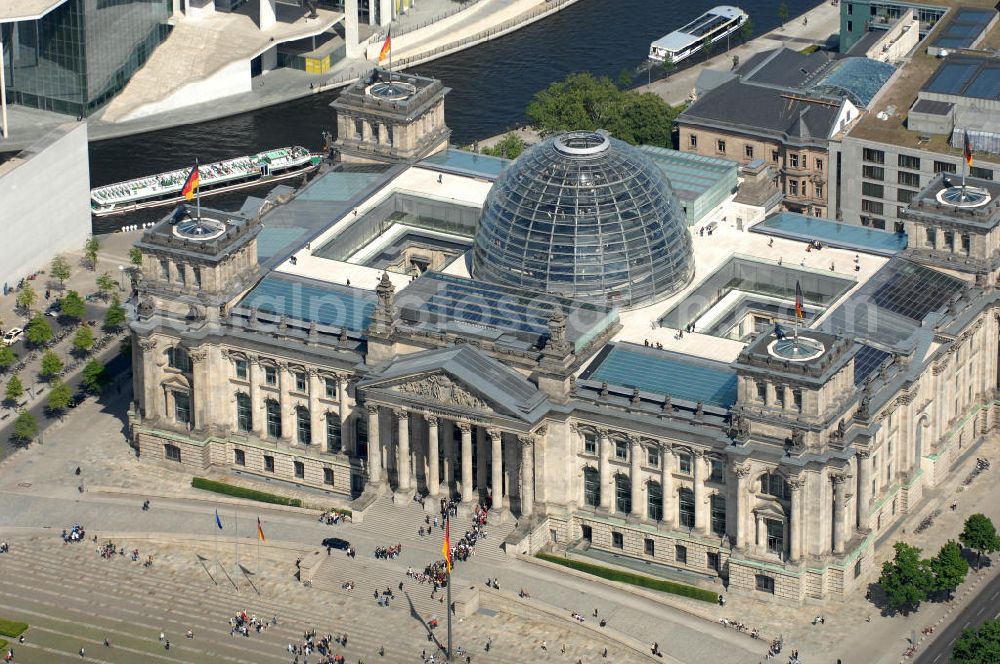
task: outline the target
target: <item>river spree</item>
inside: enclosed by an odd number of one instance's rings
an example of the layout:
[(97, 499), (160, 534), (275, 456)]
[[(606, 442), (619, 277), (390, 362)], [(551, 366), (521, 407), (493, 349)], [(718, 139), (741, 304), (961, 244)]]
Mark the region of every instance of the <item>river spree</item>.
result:
[[(465, 145), (525, 122), (524, 109), (537, 91), (575, 71), (587, 71), (616, 78), (623, 69), (636, 70), (644, 61), (651, 41), (676, 29), (717, 4), (721, 0), (616, 0), (581, 0), (577, 4), (507, 36), (415, 68), (414, 72), (438, 78), (452, 90), (446, 100), (446, 119), (453, 132), (452, 144)], [(336, 131), (330, 103), (338, 95), (335, 91), (241, 115), (210, 122), (91, 144), (90, 157), (92, 187), (193, 164), (197, 157), (203, 163), (280, 146), (295, 144), (318, 150), (323, 130)], [(777, 27), (778, 2), (771, 0), (744, 0), (738, 4), (749, 13), (757, 35)], [(114, 217), (95, 220), (95, 232), (115, 231), (124, 223), (134, 223), (159, 218), (163, 212), (147, 213), (141, 218)], [(226, 208), (237, 207), (247, 194), (243, 193), (210, 198), (208, 204)], [(817, 4), (816, 0), (787, 0), (791, 20)]]

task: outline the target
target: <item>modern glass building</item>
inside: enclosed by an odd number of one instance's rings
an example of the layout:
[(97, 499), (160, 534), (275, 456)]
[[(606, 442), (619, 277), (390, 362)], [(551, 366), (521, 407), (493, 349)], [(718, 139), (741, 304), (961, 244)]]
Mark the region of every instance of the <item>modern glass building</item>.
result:
[(6, 91), (8, 102), (67, 114), (88, 115), (118, 93), (168, 34), (167, 20), (171, 4), (170, 0), (52, 0), (44, 15), (0, 22), (0, 39)]
[(504, 285), (559, 294), (594, 303), (633, 308), (663, 299), (689, 283), (694, 269), (691, 241), (684, 214), (662, 171), (641, 151), (602, 132), (574, 132), (553, 137), (527, 151), (500, 175), (486, 200), (475, 238), (473, 276)]

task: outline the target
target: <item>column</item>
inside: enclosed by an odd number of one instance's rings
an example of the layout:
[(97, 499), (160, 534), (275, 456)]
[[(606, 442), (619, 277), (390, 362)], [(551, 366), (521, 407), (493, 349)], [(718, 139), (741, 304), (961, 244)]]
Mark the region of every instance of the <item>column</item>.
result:
[(358, 0), (345, 0), (344, 6), (345, 16), (345, 34), (346, 58), (355, 58), (362, 54), (359, 44), (358, 25)]
[(845, 518), (846, 496), (846, 476), (841, 474), (832, 475), (834, 493), (833, 498), (833, 554), (840, 554), (844, 552), (845, 546)]
[(426, 415), (428, 442), (428, 474), (427, 478), (428, 492), (430, 496), (435, 498), (439, 496), (440, 492), (439, 467), (439, 435), (438, 418), (432, 415)]
[(476, 426), (475, 431), (477, 451), (476, 458), (477, 456), (476, 479), (475, 485), (479, 495), (485, 495), (488, 481), (487, 474), (487, 459), (489, 453), (485, 429), (480, 426)]
[(494, 509), (501, 509), (503, 506), (503, 485), (502, 462), (502, 432), (496, 429), (490, 429), (486, 432), (490, 440), (491, 454), (491, 478), (492, 502)]
[(872, 462), (870, 450), (858, 450), (859, 485), (857, 493), (858, 497), (857, 506), (859, 531), (867, 532), (869, 528), (870, 516), (869, 512), (872, 495)]
[(661, 451), (661, 480), (663, 521), (668, 527), (672, 527), (675, 523), (674, 490), (673, 478), (674, 456), (671, 445), (664, 445)]
[(451, 492), (455, 482), (455, 471), (454, 424), (448, 420), (443, 420), (442, 432), (444, 449), (443, 467), (444, 473), (444, 483), (446, 487), (447, 497), (451, 498)]
[(756, 545), (759, 553), (763, 553), (766, 546), (766, 526), (764, 517), (759, 513), (756, 517)]
[(398, 419), (397, 471), (397, 490), (402, 491), (407, 491), (410, 487), (410, 465), (409, 442), (409, 413), (403, 410), (397, 410), (395, 413)]
[(204, 429), (208, 423), (207, 408), (211, 395), (211, 389), (209, 384), (208, 353), (207, 349), (199, 348), (190, 350), (188, 354), (193, 364), (192, 370), (193, 386), (191, 394), (191, 403), (193, 420), (191, 429)]
[(472, 424), (465, 422), (461, 422), (457, 424), (461, 432), (461, 447), (462, 457), (461, 461), (462, 465), (461, 474), (461, 501), (467, 503), (473, 501), (472, 464)]
[(315, 369), (309, 369), (308, 374), (309, 404), (311, 436), (311, 443), (321, 450), (327, 450), (326, 422), (319, 401), (319, 397), (322, 387), (322, 382), (318, 374)]
[(704, 465), (706, 461), (702, 450), (694, 450), (692, 455), (693, 475), (693, 486), (695, 517), (695, 531), (702, 535), (706, 532), (707, 518), (707, 511), (705, 503), (705, 478)]
[(338, 414), (340, 422), (341, 432), (341, 445), (343, 453), (349, 456), (356, 454), (356, 446), (352, 443), (353, 427), (349, 426), (350, 413), (347, 390), (347, 378), (341, 374), (336, 377), (338, 388)]
[(281, 440), (286, 443), (290, 444), (294, 442), (294, 421), (291, 403), (290, 393), (293, 385), (291, 373), (287, 365), (281, 363), (278, 367), (279, 379), (279, 401), (280, 407), (282, 435)]
[(630, 437), (630, 481), (632, 510), (631, 511), (633, 515), (641, 519), (646, 519), (646, 508), (645, 501), (642, 500), (642, 484), (641, 463), (642, 447), (638, 436)]
[(368, 420), (367, 433), (368, 441), (367, 445), (368, 449), (368, 465), (369, 483), (377, 484), (382, 481), (382, 467), (380, 437), (379, 427), (380, 423), (379, 418), (379, 406), (369, 403), (366, 407)]
[(600, 509), (607, 512), (611, 507), (613, 490), (611, 484), (610, 461), (610, 442), (606, 428), (599, 430), (599, 466), (600, 488), (600, 498), (599, 505)]
[(793, 478), (789, 480), (789, 486), (791, 491), (790, 504), (790, 514), (788, 526), (790, 543), (789, 549), (791, 562), (795, 563), (799, 562), (801, 555), (802, 534), (803, 518), (801, 513), (802, 509), (802, 489), (804, 482), (801, 478)]
[(382, 27), (389, 25), (392, 18), (392, 0), (379, 0), (379, 26)]
[(250, 368), (250, 395), (253, 433), (259, 438), (263, 438), (266, 430), (266, 413), (260, 387), (263, 381), (261, 365), (256, 357), (249, 360)]
[(737, 479), (736, 499), (737, 521), (737, 529), (736, 533), (737, 549), (746, 550), (750, 542), (749, 535), (753, 525), (752, 518), (749, 513), (749, 504), (750, 500), (749, 483), (750, 465), (746, 464), (734, 468)]
[(522, 435), (517, 438), (520, 445), (520, 467), (519, 476), (520, 480), (519, 489), (521, 512), (522, 517), (531, 515), (533, 511), (534, 495), (534, 461), (533, 457), (534, 441), (534, 435)]

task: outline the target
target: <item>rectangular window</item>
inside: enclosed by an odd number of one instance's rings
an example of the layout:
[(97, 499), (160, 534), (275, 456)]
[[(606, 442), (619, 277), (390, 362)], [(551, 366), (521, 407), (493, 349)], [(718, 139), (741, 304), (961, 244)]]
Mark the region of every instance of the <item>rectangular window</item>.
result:
[(246, 466), (245, 452), (244, 450), (236, 449), (234, 452), (234, 464), (240, 466)]
[(884, 198), (884, 189), (883, 185), (869, 182), (862, 182), (862, 195), (869, 196), (876, 198)]
[(623, 534), (619, 532), (612, 532), (612, 545), (614, 548), (623, 549)]
[(170, 265), (169, 261), (160, 259), (159, 263), (160, 267), (160, 278), (165, 281), (169, 281), (170, 277)]
[(275, 464), (274, 457), (269, 455), (264, 455), (264, 470), (267, 472), (274, 472), (275, 468)]
[(791, 196), (798, 196), (798, 180), (788, 180), (788, 194)]
[(720, 139), (721, 140), (717, 140), (717, 151), (720, 153), (724, 154), (726, 151), (726, 143), (725, 141)]
[(179, 264), (177, 270), (177, 279), (178, 283), (182, 285), (186, 285), (186, 268), (183, 264)]
[(847, 11), (848, 15), (853, 15), (853, 4), (849, 3), (848, 3), (847, 7)]
[(862, 171), (863, 177), (868, 179), (882, 181), (884, 180), (884, 167), (864, 165)]
[(800, 389), (793, 389), (793, 403), (795, 411), (801, 412), (802, 408), (802, 393)]
[(336, 399), (337, 397), (338, 383), (337, 379), (333, 378), (325, 378), (325, 394), (326, 398), (331, 399)]
[(324, 468), (323, 474), (324, 476), (324, 484), (331, 486), (335, 485), (334, 484), (334, 473), (332, 468)]
[(694, 528), (694, 498), (693, 491), (685, 488), (678, 492), (678, 511), (680, 526), (687, 528)]
[(628, 459), (628, 444), (623, 441), (615, 441), (615, 456), (616, 460), (625, 461)]
[(686, 474), (691, 474), (691, 455), (682, 453), (678, 456), (679, 472)]
[(848, 33), (853, 32), (853, 21), (849, 20), (847, 22), (847, 29)]
[(884, 219), (873, 218), (871, 221), (872, 225), (875, 229), (881, 230), (885, 230), (886, 226), (886, 223)]
[(920, 169), (920, 158), (914, 156), (903, 154), (898, 154), (898, 167), (919, 171)]
[(938, 161), (934, 161), (934, 173), (955, 173), (957, 169), (955, 164), (947, 162)]
[(885, 156), (883, 151), (870, 148), (863, 148), (863, 159), (864, 161), (876, 164), (884, 164), (884, 158)]
[(974, 166), (969, 169), (969, 175), (973, 177), (993, 181), (993, 170)]
[(341, 451), (342, 442), (341, 437), (341, 424), (339, 415), (330, 412), (326, 417), (326, 427), (327, 451), (331, 453), (337, 453)]
[(772, 150), (771, 155), (771, 161), (775, 163), (779, 162), (779, 151), (777, 150)]
[(800, 155), (793, 153), (788, 156), (789, 162), (789, 168), (798, 168), (799, 164), (799, 156)]
[(300, 479), (304, 479), (304, 463), (300, 461), (294, 461), (294, 473), (296, 478)]
[(237, 422), (237, 430), (245, 433), (250, 431), (252, 427), (252, 419), (251, 404), (249, 396), (244, 393), (238, 393), (236, 396)]
[(687, 550), (686, 546), (677, 544), (679, 545), (675, 545), (675, 561), (679, 564), (687, 564)]
[(644, 538), (644, 554), (648, 556), (655, 556), (655, 543), (653, 539), (649, 538)]
[(949, 230), (945, 230), (943, 234), (944, 244), (944, 248), (950, 251), (954, 251), (954, 232)]
[(690, 147), (695, 148), (697, 148), (697, 135), (692, 133), (689, 137), (689, 143)]
[(784, 409), (785, 405), (785, 388), (779, 385), (775, 387), (775, 405), (779, 408)]
[(277, 383), (277, 370), (273, 367), (265, 367), (265, 383), (270, 386), (275, 386)]
[(761, 402), (766, 403), (767, 399), (767, 384), (763, 382), (756, 382), (757, 399)]
[(754, 147), (751, 145), (745, 145), (745, 157), (748, 159), (754, 159)]
[(583, 434), (584, 446), (584, 453), (588, 455), (598, 455), (598, 439), (596, 434), (592, 432), (586, 432)]
[(236, 359), (234, 362), (235, 370), (235, 374), (237, 378), (242, 380), (246, 380), (248, 375), (248, 365), (246, 360)]
[(192, 267), (193, 278), (194, 284), (196, 288), (200, 289), (202, 286), (201, 272), (199, 267)]
[(655, 447), (647, 447), (647, 465), (651, 467), (659, 467), (660, 463), (660, 456), (659, 449)]
[(719, 554), (715, 552), (707, 552), (707, 565), (708, 569), (718, 572), (720, 567), (719, 562)]
[(181, 451), (179, 447), (175, 445), (169, 444), (164, 444), (164, 450), (165, 458), (172, 461), (181, 462)]
[(296, 391), (304, 393), (307, 390), (306, 385), (306, 374), (303, 372), (295, 372), (295, 381)]
[(969, 234), (961, 234), (961, 249), (964, 254), (969, 254), (971, 250), (971, 238)]
[(929, 246), (934, 247), (936, 243), (936, 229), (932, 228), (926, 228), (925, 231), (926, 237), (926, 241)]
[(916, 188), (920, 188), (920, 177), (918, 173), (913, 173), (902, 171), (897, 172), (897, 180), (898, 184)]
[(175, 421), (184, 424), (191, 424), (191, 410), (190, 393), (173, 392), (175, 411)]
[(822, 199), (823, 197), (824, 188), (822, 184), (814, 184), (815, 194), (816, 199)]
[(815, 162), (816, 166), (816, 170), (822, 172), (824, 168), (824, 163), (823, 159), (817, 158), (816, 158)]
[(913, 198), (918, 192), (912, 190), (900, 188), (897, 191), (897, 201), (903, 203), (909, 204)]
[(710, 472), (709, 481), (719, 484), (725, 484), (725, 463), (719, 459), (710, 459)]
[(862, 199), (862, 207), (861, 205), (862, 212), (878, 215), (884, 214), (884, 205), (882, 202)]
[(774, 595), (775, 587), (775, 582), (773, 578), (762, 574), (755, 575), (756, 590)]

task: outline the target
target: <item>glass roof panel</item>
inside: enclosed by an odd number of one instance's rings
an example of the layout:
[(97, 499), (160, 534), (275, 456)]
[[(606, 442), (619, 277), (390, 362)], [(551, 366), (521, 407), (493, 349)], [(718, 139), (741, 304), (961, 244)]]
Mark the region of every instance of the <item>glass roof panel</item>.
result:
[(888, 256), (893, 255), (906, 248), (908, 240), (905, 233), (895, 233), (789, 212), (780, 212), (751, 227), (752, 232), (798, 240), (808, 241), (815, 240), (832, 247)]
[(364, 331), (368, 328), (371, 314), (375, 306), (375, 296), (371, 292), (301, 279), (291, 279), (268, 275), (241, 301), (239, 306), (277, 317), (287, 316), (290, 320), (308, 322), (335, 328), (346, 328), (355, 331)]
[(868, 345), (862, 345), (855, 358), (855, 370), (854, 382), (856, 386), (864, 382), (864, 380), (879, 368), (884, 360), (891, 354)]
[(867, 58), (855, 57), (850, 57), (839, 61), (833, 67), (830, 72), (817, 81), (813, 89), (819, 91), (842, 92), (848, 96), (852, 102), (866, 108), (875, 95), (889, 79), (896, 69), (890, 64)]

